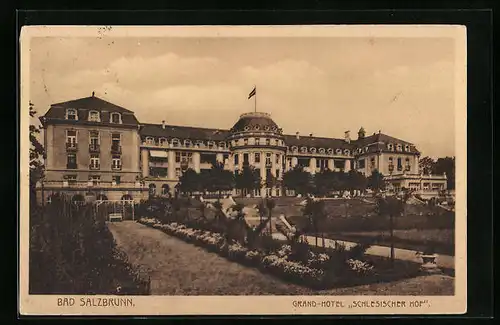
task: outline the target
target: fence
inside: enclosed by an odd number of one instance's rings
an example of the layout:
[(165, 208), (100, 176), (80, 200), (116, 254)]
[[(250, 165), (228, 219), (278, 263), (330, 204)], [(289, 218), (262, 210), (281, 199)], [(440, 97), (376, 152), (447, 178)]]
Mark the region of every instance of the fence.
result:
[(133, 200), (96, 200), (94, 203), (95, 214), (98, 215), (108, 221), (121, 220), (135, 220), (135, 205)]

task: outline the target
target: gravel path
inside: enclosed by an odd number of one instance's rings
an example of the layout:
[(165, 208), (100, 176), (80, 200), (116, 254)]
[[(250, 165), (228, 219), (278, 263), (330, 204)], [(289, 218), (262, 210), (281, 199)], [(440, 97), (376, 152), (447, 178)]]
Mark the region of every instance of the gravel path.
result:
[(119, 248), (127, 254), (130, 262), (145, 269), (151, 277), (152, 295), (159, 295), (452, 295), (454, 290), (454, 278), (442, 275), (435, 275), (415, 278), (389, 283), (383, 283), (318, 291), (287, 283), (258, 271), (227, 260), (215, 254), (154, 229), (132, 221), (114, 222), (108, 225), (114, 237)]

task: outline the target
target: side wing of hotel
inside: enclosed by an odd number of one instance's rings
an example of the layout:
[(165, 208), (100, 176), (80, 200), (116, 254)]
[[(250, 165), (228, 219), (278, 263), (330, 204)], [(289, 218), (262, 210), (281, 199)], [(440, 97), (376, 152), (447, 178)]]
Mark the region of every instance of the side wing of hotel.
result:
[[(263, 181), (269, 174), (280, 180), (285, 172), (299, 166), (313, 175), (324, 169), (347, 172), (354, 170), (368, 177), (375, 169), (383, 174), (389, 191), (394, 193), (406, 188), (426, 199), (438, 196), (441, 191), (446, 190), (447, 178), (446, 174), (437, 175), (425, 174), (419, 169), (420, 152), (413, 142), (382, 133), (380, 129), (368, 134), (361, 126), (354, 139), (347, 130), (343, 138), (333, 138), (317, 137), (312, 134), (300, 134), (281, 129), (267, 112), (250, 112), (235, 117), (235, 124), (227, 129), (205, 128), (171, 125), (166, 121), (157, 124), (141, 123), (131, 110), (118, 106), (93, 94), (88, 97), (52, 104), (47, 113), (40, 118), (44, 131), (46, 178), (36, 186), (39, 200), (49, 200), (52, 192), (62, 192), (90, 199), (111, 200), (124, 199), (138, 201), (147, 199), (150, 193), (165, 196), (174, 194), (182, 172), (189, 168), (199, 173), (207, 172), (216, 161), (223, 164), (225, 169), (238, 174), (246, 163), (257, 169)], [(261, 188), (245, 195), (264, 197), (295, 196), (294, 191), (279, 186), (267, 187), (264, 182)], [(226, 194), (241, 195), (240, 190), (235, 189)]]

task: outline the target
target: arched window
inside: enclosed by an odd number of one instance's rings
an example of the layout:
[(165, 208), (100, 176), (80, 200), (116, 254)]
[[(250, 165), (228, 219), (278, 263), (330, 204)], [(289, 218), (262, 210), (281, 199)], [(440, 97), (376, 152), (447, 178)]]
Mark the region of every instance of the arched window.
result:
[(388, 144), (388, 148), (391, 152), (392, 150), (393, 152), (394, 148), (393, 144)]
[(410, 151), (410, 146), (409, 145), (405, 145), (405, 151), (408, 151), (406, 152)]
[(327, 151), (328, 154), (332, 155), (334, 152), (334, 150), (332, 148), (328, 148)]
[(168, 184), (163, 184), (162, 187), (162, 195), (167, 195), (169, 192), (170, 188)]
[(122, 196), (121, 199), (123, 201), (128, 201), (133, 200), (132, 196), (128, 194), (126, 194)]
[(159, 138), (159, 145), (162, 146), (166, 146), (168, 143), (167, 139), (162, 137), (163, 138)]
[(78, 120), (78, 116), (77, 111), (76, 109), (67, 109), (66, 112), (66, 119), (69, 120)]
[(88, 120), (91, 121), (96, 122), (100, 122), (100, 113), (97, 111), (89, 111), (89, 113)]
[(324, 148), (320, 148), (319, 151), (320, 154), (325, 154), (325, 149)]
[(403, 145), (399, 144), (397, 146), (397, 151), (402, 151), (402, 146)]
[(215, 142), (213, 141), (208, 141), (208, 148), (213, 149), (215, 146)]
[(121, 114), (116, 112), (114, 112), (110, 114), (110, 123), (119, 124), (121, 124), (122, 123)]
[(340, 155), (341, 153), (342, 155), (342, 150), (340, 149), (336, 149), (336, 154)]
[(297, 152), (298, 151), (298, 147), (296, 146), (292, 146), (291, 150), (292, 148), (292, 152)]
[(346, 155), (350, 155), (350, 150), (346, 149), (344, 151), (345, 156)]
[(178, 147), (180, 143), (179, 139), (175, 138), (173, 138), (171, 142), (173, 147)]
[(312, 153), (316, 153), (316, 148), (312, 147), (311, 149), (310, 147), (310, 152)]
[(301, 152), (303, 153), (307, 153), (307, 147), (301, 147)]
[(219, 142), (219, 147), (223, 149), (226, 149), (226, 143), (224, 141), (220, 141), (222, 142)]
[(195, 146), (199, 148), (203, 148), (205, 146), (203, 141), (201, 140), (196, 140), (195, 142)]
[(187, 139), (185, 139), (184, 142), (184, 146), (189, 148), (189, 146), (190, 148), (192, 144), (191, 140)]
[(155, 142), (153, 137), (146, 137), (146, 144), (153, 145), (154, 145)]

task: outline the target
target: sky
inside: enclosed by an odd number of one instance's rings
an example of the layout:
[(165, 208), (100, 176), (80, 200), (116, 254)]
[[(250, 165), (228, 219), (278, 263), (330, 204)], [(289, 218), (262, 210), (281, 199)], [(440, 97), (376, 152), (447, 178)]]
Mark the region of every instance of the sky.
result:
[(247, 99), (248, 95), (255, 85), (257, 89), (256, 104), (257, 111), (267, 112), (286, 134), (299, 134), (341, 138), (347, 130), (351, 130), (351, 138), (355, 139), (361, 125), (369, 135), (378, 131), (414, 143), (424, 156), (439, 157), (455, 155), (454, 95), (454, 42), (452, 38), (419, 38), (341, 37), (277, 38), (254, 37), (222, 38), (116, 37), (112, 38), (82, 37), (35, 37), (30, 40), (30, 99), (39, 113), (44, 114), (53, 103), (91, 96), (94, 90), (96, 96), (133, 111), (141, 123), (160, 123), (163, 119), (167, 124), (229, 129), (235, 124), (240, 114), (254, 110), (255, 98)]

